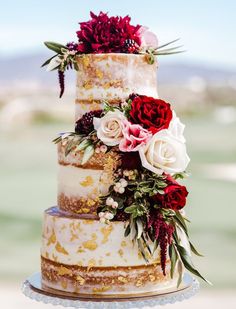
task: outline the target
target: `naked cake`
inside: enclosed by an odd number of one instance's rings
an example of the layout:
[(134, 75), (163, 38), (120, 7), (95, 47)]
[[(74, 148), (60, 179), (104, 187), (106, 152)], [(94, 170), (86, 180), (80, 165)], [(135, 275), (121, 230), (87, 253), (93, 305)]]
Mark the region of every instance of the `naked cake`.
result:
[(77, 294), (127, 295), (162, 291), (170, 288), (175, 289), (180, 286), (185, 268), (204, 279), (191, 263), (191, 252), (198, 253), (189, 240), (184, 209), (188, 193), (186, 187), (176, 180), (185, 177), (189, 159), (183, 134), (184, 126), (169, 103), (159, 98), (157, 90), (157, 60), (159, 55), (179, 52), (173, 48), (166, 48), (171, 42), (159, 47), (157, 37), (145, 27), (131, 25), (129, 16), (123, 17), (110, 17), (102, 12), (97, 15), (91, 12), (91, 19), (87, 22), (80, 23), (80, 29), (77, 33), (78, 41), (63, 45), (51, 42), (44, 43), (56, 54), (44, 63), (51, 70), (57, 69), (59, 76), (61, 97), (64, 91), (64, 74), (67, 68), (74, 68), (77, 73), (75, 109), (75, 131), (60, 134), (54, 141), (58, 148), (58, 206), (47, 209), (44, 215), (41, 257), (42, 283), (46, 288)]

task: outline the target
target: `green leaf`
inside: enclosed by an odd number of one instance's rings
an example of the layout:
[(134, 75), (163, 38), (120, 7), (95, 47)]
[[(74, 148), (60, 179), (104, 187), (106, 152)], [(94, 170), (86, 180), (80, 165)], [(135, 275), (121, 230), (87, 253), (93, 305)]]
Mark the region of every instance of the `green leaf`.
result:
[(131, 232), (130, 225), (128, 225), (125, 230), (124, 236), (127, 237), (130, 233)]
[(134, 204), (130, 206), (124, 209), (126, 210), (123, 210), (127, 213), (134, 213), (132, 212), (136, 211), (137, 207), (138, 206)]
[(42, 67), (43, 67), (49, 64), (51, 60), (57, 56), (57, 54), (53, 56), (44, 62), (41, 66)]
[(140, 239), (141, 235), (142, 237), (143, 229), (143, 224), (141, 220), (139, 219), (136, 220), (137, 230), (137, 239)]
[(93, 145), (89, 145), (85, 150), (83, 156), (81, 164), (83, 165), (88, 162), (89, 159), (93, 156), (94, 152), (94, 147)]
[(167, 46), (180, 40), (180, 38), (178, 38), (174, 40), (159, 46), (159, 47), (156, 48), (158, 49), (162, 49), (162, 48)]
[(144, 247), (142, 242), (141, 239), (137, 239), (139, 249), (143, 257), (146, 262), (147, 263), (148, 263), (148, 259), (147, 259)]
[(197, 271), (192, 263), (192, 262), (189, 255), (188, 254), (185, 248), (180, 245), (176, 244), (177, 249), (179, 253), (181, 259), (186, 269), (203, 280), (207, 283), (211, 285), (211, 283), (206, 279)]
[(90, 144), (91, 146), (91, 141), (86, 139), (84, 139), (76, 148), (77, 151), (81, 151), (88, 147)]
[(170, 244), (169, 247), (169, 254), (171, 262), (171, 268), (170, 273), (172, 280), (173, 278), (174, 272), (177, 260), (178, 260), (178, 256), (174, 245), (172, 244)]
[(67, 49), (67, 47), (61, 44), (54, 42), (53, 42), (48, 41), (44, 42), (45, 46), (51, 50), (57, 53), (58, 54), (62, 54), (62, 48)]
[(203, 255), (199, 253), (192, 243), (189, 241), (191, 251), (196, 255), (201, 257), (205, 257)]
[(185, 50), (170, 52), (165, 52), (164, 49), (162, 53), (162, 51), (160, 52), (156, 52), (155, 55), (170, 55), (182, 53), (187, 52)]
[(177, 283), (177, 287), (178, 289), (183, 279), (183, 273), (184, 267), (183, 269), (183, 264), (179, 259), (178, 262), (177, 268), (178, 272), (178, 274), (179, 274)]
[(184, 231), (185, 232), (187, 236), (189, 236), (188, 233), (188, 231), (187, 226), (183, 217), (179, 211), (176, 211), (175, 213), (175, 217), (174, 217), (175, 219)]
[(53, 143), (58, 144), (60, 142), (61, 142), (62, 139), (61, 136), (58, 137), (52, 140)]

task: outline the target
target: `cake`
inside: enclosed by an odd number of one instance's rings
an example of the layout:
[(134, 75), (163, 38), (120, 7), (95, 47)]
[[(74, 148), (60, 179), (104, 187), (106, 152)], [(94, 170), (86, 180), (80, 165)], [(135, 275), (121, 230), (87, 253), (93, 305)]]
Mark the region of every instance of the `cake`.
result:
[(74, 68), (77, 72), (75, 109), (75, 131), (60, 134), (54, 141), (58, 148), (58, 206), (47, 209), (44, 214), (41, 259), (42, 284), (47, 289), (79, 295), (135, 295), (179, 288), (181, 284), (185, 268), (204, 279), (191, 263), (191, 252), (199, 254), (189, 240), (184, 209), (188, 193), (186, 187), (177, 182), (177, 178), (184, 178), (189, 159), (183, 134), (184, 127), (169, 103), (159, 98), (157, 91), (157, 55), (175, 53), (175, 48), (165, 49), (166, 44), (159, 46), (155, 35), (145, 27), (131, 25), (129, 17), (111, 17), (101, 12), (98, 16), (91, 12), (91, 20), (80, 24), (80, 29), (77, 33), (78, 42), (65, 45), (46, 41), (46, 46), (57, 53), (45, 63), (49, 70), (58, 70), (61, 93), (62, 97), (65, 87), (64, 82), (64, 73), (67, 68)]

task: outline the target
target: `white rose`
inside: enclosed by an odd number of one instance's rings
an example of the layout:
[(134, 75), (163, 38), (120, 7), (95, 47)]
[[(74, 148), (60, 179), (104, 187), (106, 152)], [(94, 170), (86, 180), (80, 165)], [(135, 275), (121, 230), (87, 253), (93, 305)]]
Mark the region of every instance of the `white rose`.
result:
[(109, 146), (113, 146), (118, 145), (123, 137), (122, 128), (123, 130), (123, 124), (126, 119), (123, 113), (118, 110), (114, 110), (116, 111), (110, 111), (101, 118), (98, 118), (94, 117), (93, 122), (95, 130), (97, 130), (97, 135), (100, 140), (106, 145)]
[(148, 143), (140, 148), (139, 152), (142, 164), (146, 168), (151, 171), (157, 174), (162, 174), (163, 172), (171, 174), (182, 172), (185, 170), (190, 160), (186, 152), (186, 148), (185, 144), (178, 139), (174, 137), (169, 129), (165, 129), (158, 132), (152, 137)]
[(183, 143), (185, 143), (185, 138), (183, 134), (184, 132), (185, 126), (176, 115), (176, 114), (173, 110), (172, 113), (172, 119), (169, 125), (168, 129), (175, 138), (179, 140)]

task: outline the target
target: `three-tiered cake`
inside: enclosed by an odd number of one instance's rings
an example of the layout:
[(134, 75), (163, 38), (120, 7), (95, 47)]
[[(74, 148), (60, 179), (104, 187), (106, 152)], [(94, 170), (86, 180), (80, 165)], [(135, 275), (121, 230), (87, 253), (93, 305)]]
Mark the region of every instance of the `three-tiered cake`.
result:
[(156, 38), (147, 28), (130, 25), (129, 17), (109, 17), (102, 12), (97, 16), (91, 13), (91, 20), (86, 23), (81, 23), (81, 30), (77, 32), (79, 42), (63, 45), (47, 42), (47, 46), (56, 52), (55, 56), (47, 61), (50, 70), (58, 68), (62, 96), (64, 89), (64, 71), (70, 66), (77, 70), (76, 98), (75, 103), (75, 132), (61, 134), (55, 141), (58, 145), (58, 206), (47, 209), (44, 216), (41, 258), (42, 280), (44, 287), (77, 294), (128, 294), (155, 292), (179, 286), (183, 275), (183, 266), (190, 270), (197, 272), (189, 262), (190, 249), (196, 252), (195, 248), (189, 243), (188, 234), (182, 209), (186, 203), (187, 189), (175, 180), (183, 176), (189, 161), (183, 135), (184, 126), (171, 108), (170, 104), (157, 98), (157, 64), (156, 55), (170, 52), (158, 48)]

